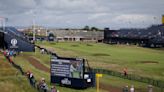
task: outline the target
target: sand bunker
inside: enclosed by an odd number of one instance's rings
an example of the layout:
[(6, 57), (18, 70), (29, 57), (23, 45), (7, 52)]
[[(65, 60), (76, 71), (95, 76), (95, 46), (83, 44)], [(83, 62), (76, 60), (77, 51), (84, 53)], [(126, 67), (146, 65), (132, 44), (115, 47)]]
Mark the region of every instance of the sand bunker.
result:
[(139, 63), (150, 64), (158, 64), (160, 62), (154, 61), (142, 61)]
[(109, 54), (101, 53), (94, 53), (96, 54), (92, 54), (92, 56), (111, 56)]

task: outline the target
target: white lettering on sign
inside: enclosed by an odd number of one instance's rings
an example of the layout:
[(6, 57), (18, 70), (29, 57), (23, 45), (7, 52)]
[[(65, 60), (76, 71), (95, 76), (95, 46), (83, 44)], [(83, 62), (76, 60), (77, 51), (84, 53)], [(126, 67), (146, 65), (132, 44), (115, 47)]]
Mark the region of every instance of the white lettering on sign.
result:
[(71, 85), (71, 81), (69, 80), (67, 79), (69, 78), (65, 78), (62, 80), (61, 81), (62, 84)]

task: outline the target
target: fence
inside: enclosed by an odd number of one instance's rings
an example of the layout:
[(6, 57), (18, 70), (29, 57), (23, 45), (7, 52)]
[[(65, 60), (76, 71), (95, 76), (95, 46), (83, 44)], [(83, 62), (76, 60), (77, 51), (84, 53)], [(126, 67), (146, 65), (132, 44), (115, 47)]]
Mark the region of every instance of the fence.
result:
[[(118, 77), (130, 80), (132, 80), (145, 83), (150, 84), (152, 85), (163, 89), (164, 87), (164, 81), (154, 79), (146, 77), (139, 76), (137, 75), (129, 74), (125, 76), (123, 73), (118, 72), (104, 69), (91, 69), (92, 72), (105, 74)], [(88, 68), (87, 66), (86, 68)]]

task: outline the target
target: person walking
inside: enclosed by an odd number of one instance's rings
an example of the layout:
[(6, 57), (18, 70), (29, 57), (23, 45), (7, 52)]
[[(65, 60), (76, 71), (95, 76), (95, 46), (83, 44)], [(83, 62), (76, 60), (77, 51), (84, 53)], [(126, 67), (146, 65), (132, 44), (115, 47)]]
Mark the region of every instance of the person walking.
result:
[(123, 89), (123, 92), (129, 92), (128, 87), (129, 86), (125, 86)]
[(152, 85), (148, 85), (148, 92), (153, 92), (153, 86)]
[(130, 92), (135, 92), (134, 85), (132, 85), (130, 89)]
[(48, 88), (48, 87), (45, 81), (45, 78), (42, 78), (42, 81), (40, 82), (42, 82), (40, 86), (42, 87), (40, 88), (44, 91), (42, 92), (47, 92)]
[(35, 79), (32, 72), (28, 71), (27, 72), (26, 74), (29, 80), (30, 84), (34, 87), (35, 87), (35, 82), (36, 84)]
[(53, 87), (52, 85), (51, 90), (50, 92), (57, 92), (57, 90), (54, 85)]
[(127, 76), (127, 72), (128, 72), (127, 68), (124, 68), (123, 70), (124, 76)]

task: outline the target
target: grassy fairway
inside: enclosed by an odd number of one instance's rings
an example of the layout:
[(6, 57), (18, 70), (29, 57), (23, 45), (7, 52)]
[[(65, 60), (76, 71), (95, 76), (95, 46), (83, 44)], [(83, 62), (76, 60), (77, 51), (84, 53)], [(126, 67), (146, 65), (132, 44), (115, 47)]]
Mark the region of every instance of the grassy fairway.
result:
[(44, 46), (52, 50), (53, 49), (57, 54), (61, 56), (74, 57), (80, 57), (88, 59), (89, 62), (91, 67), (95, 67), (108, 69), (122, 72), (123, 67), (127, 67), (129, 73), (138, 75), (143, 76), (145, 76), (157, 79), (164, 80), (164, 56), (164, 50), (158, 50), (146, 48), (138, 47), (134, 46), (116, 45), (110, 45), (99, 43), (70, 43), (65, 42), (61, 43), (54, 43), (42, 42), (37, 44)]

